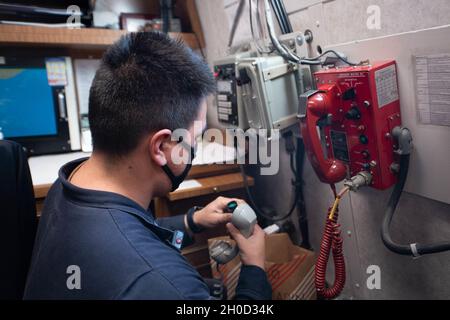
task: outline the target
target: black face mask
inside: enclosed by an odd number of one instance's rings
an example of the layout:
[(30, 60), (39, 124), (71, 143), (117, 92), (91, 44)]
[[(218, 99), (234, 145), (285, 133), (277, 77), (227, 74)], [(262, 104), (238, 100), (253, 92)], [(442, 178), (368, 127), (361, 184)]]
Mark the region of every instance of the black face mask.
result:
[(192, 160), (194, 159), (195, 153), (195, 148), (182, 141), (180, 142), (182, 145), (186, 150), (190, 151), (190, 160), (188, 164), (186, 164), (186, 166), (184, 170), (179, 176), (175, 176), (172, 171), (168, 166), (167, 164), (163, 166), (162, 167), (163, 170), (169, 178), (171, 182), (172, 186), (171, 192), (172, 190), (172, 192), (176, 190), (185, 179), (187, 176), (192, 166)]

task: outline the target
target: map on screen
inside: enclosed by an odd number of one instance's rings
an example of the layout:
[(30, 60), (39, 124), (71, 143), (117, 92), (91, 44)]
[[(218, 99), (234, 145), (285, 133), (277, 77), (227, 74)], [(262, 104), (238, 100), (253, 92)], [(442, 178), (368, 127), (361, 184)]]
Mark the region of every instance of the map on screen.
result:
[(57, 135), (57, 126), (53, 95), (52, 90), (48, 83), (47, 74), (45, 67), (39, 68), (24, 68), (0, 67), (0, 128), (5, 138), (27, 137), (53, 135)]

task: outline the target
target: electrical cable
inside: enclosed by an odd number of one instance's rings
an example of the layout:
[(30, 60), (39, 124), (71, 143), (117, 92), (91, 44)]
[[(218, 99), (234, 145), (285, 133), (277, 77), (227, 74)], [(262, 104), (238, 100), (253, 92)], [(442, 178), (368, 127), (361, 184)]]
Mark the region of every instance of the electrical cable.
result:
[(290, 166), (292, 173), (293, 171), (294, 176), (297, 176), (297, 171), (294, 165), (294, 154), (292, 153), (290, 153)]
[(309, 228), (306, 208), (304, 196), (303, 191), (303, 174), (305, 155), (305, 149), (303, 141), (301, 138), (297, 137), (296, 160), (296, 170), (293, 170), (294, 176), (296, 177), (295, 184), (297, 194), (298, 192), (297, 207), (299, 212), (298, 217), (299, 228), (301, 233), (302, 241), (300, 246), (307, 249), (311, 249), (312, 247), (310, 243), (309, 236)]
[(318, 56), (313, 58), (303, 58), (303, 60), (310, 61), (316, 61), (328, 54), (331, 53), (332, 53), (339, 59), (345, 63), (351, 66), (356, 66), (360, 64), (353, 63), (349, 61), (343, 57), (337, 52), (335, 50), (331, 50), (331, 49), (324, 52)]
[[(268, 54), (272, 53), (275, 50), (264, 49), (261, 47), (255, 34), (255, 32), (253, 24), (253, 17), (252, 0), (249, 0), (249, 12), (250, 26), (252, 37), (252, 38), (259, 53), (263, 53)], [(260, 36), (262, 33), (262, 26), (261, 22), (259, 18), (259, 13), (257, 16), (257, 22), (259, 26), (259, 30)], [(256, 10), (258, 11), (259, 9), (258, 2), (257, 0), (257, 5)]]
[[(345, 263), (342, 246), (343, 246), (343, 240), (341, 236), (340, 226), (337, 222), (338, 216), (338, 210), (336, 210), (333, 216), (333, 220), (328, 218), (331, 210), (330, 208), (326, 219), (325, 230), (322, 240), (319, 254), (316, 262), (315, 271), (315, 284), (317, 293), (319, 298), (332, 299), (338, 296), (342, 291), (345, 285), (346, 278)], [(332, 252), (335, 271), (335, 277), (333, 285), (330, 289), (326, 287), (326, 272), (330, 251)]]
[(286, 11), (284, 6), (280, 0), (271, 0), (271, 4), (274, 10), (276, 16), (279, 23), (282, 34), (286, 34), (291, 33), (293, 32), (292, 27), (288, 19)]
[(337, 195), (335, 199), (335, 201), (333, 205), (331, 211), (330, 209), (329, 219), (332, 220), (333, 220), (334, 215), (339, 205), (341, 199), (343, 195), (344, 195), (350, 190), (349, 187), (344, 187)]
[(307, 248), (311, 248), (309, 238), (309, 232), (306, 215), (306, 211), (302, 189), (302, 181), (301, 177), (303, 172), (304, 147), (301, 139), (297, 138), (297, 149), (296, 158), (297, 168), (294, 168), (294, 152), (289, 152), (290, 156), (291, 169), (295, 178), (293, 182), (294, 188), (295, 186), (294, 199), (292, 205), (287, 213), (281, 216), (269, 216), (260, 209), (255, 200), (250, 190), (247, 177), (245, 173), (244, 167), (241, 163), (240, 168), (241, 174), (243, 178), (244, 186), (247, 196), (251, 205), (257, 214), (270, 221), (274, 222), (283, 220), (292, 215), (292, 214), (297, 206), (300, 210), (299, 225), (302, 236), (302, 247)]
[[(340, 226), (337, 222), (338, 218), (338, 209), (341, 198), (350, 190), (347, 186), (336, 195), (333, 205), (328, 209), (328, 213), (325, 225), (325, 229), (320, 248), (319, 255), (316, 262), (315, 271), (315, 284), (317, 293), (320, 298), (329, 299), (336, 298), (342, 291), (345, 285), (346, 278), (345, 263), (343, 252), (343, 240), (341, 236)], [(330, 251), (332, 252), (335, 270), (335, 277), (333, 285), (330, 289), (326, 287), (326, 272)]]
[(275, 3), (274, 4), (275, 0), (269, 0), (271, 6), (276, 18), (278, 22), (278, 24), (282, 33), (284, 34), (284, 26), (281, 20), (281, 17), (278, 12), (277, 7)]
[(279, 4), (277, 0), (269, 0), (276, 18), (277, 20), (282, 34), (286, 34), (288, 33), (286, 23), (285, 25), (284, 17), (283, 17), (279, 7)]
[(291, 207), (287, 213), (281, 216), (270, 216), (265, 213), (260, 209), (255, 200), (253, 196), (249, 187), (248, 180), (244, 170), (244, 166), (241, 164), (240, 166), (241, 174), (243, 178), (244, 186), (246, 193), (252, 207), (255, 211), (257, 214), (270, 221), (274, 222), (283, 220), (287, 218), (292, 214), (295, 209), (297, 205), (298, 198), (298, 194), (297, 193), (295, 194), (293, 203)]
[(450, 242), (439, 242), (432, 244), (421, 244), (417, 243), (406, 245), (397, 244), (392, 240), (389, 229), (397, 206), (406, 182), (409, 168), (410, 154), (400, 156), (400, 168), (398, 180), (390, 197), (385, 213), (382, 224), (381, 235), (383, 242), (388, 249), (398, 254), (405, 255), (410, 255), (418, 257), (422, 255), (436, 253), (450, 250)]
[(287, 28), (286, 29), (287, 33), (292, 33), (293, 31), (292, 24), (291, 26), (290, 20), (285, 7), (284, 2), (283, 0), (277, 0), (279, 4), (280, 10), (281, 13), (285, 22)]
[[(319, 60), (325, 53), (318, 57), (314, 58), (301, 58), (292, 52), (281, 43), (276, 36), (275, 31), (274, 25), (272, 17), (272, 11), (270, 7), (269, 0), (263, 0), (265, 5), (265, 12), (267, 28), (269, 33), (269, 37), (274, 47), (283, 58), (287, 60), (298, 64), (307, 65), (323, 65), (323, 63)], [(359, 65), (350, 62), (346, 59), (339, 55), (336, 51), (332, 50), (328, 50), (327, 53), (333, 53), (342, 61), (350, 65)]]
[(270, 38), (273, 45), (282, 57), (289, 61), (301, 64), (301, 59), (297, 56), (291, 52), (284, 46), (280, 43), (276, 36), (275, 31), (274, 25), (272, 17), (272, 11), (269, 4), (268, 0), (263, 0), (265, 5), (265, 10), (266, 22), (269, 34), (269, 38)]

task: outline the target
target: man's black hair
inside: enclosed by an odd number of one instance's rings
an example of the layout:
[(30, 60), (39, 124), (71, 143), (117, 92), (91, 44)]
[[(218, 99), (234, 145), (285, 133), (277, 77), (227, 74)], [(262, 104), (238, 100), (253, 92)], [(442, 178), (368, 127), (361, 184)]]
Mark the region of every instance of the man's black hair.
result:
[(106, 51), (94, 79), (90, 90), (89, 105), (89, 120), (94, 150), (99, 150), (113, 156), (122, 156), (136, 148), (143, 135), (162, 129), (174, 130), (180, 128), (189, 128), (198, 115), (201, 103), (205, 97), (214, 91), (215, 85), (213, 76), (205, 61), (179, 40), (175, 40), (162, 33), (156, 32), (140, 32), (124, 35)]

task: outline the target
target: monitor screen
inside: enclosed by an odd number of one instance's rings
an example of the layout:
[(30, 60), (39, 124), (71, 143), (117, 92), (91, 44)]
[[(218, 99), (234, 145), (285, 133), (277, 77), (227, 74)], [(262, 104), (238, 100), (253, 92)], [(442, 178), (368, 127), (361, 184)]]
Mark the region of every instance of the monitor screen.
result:
[(55, 113), (55, 105), (52, 88), (48, 85), (46, 67), (19, 68), (9, 67), (0, 67), (0, 128), (5, 138), (29, 137), (55, 135), (57, 134), (57, 116)]

